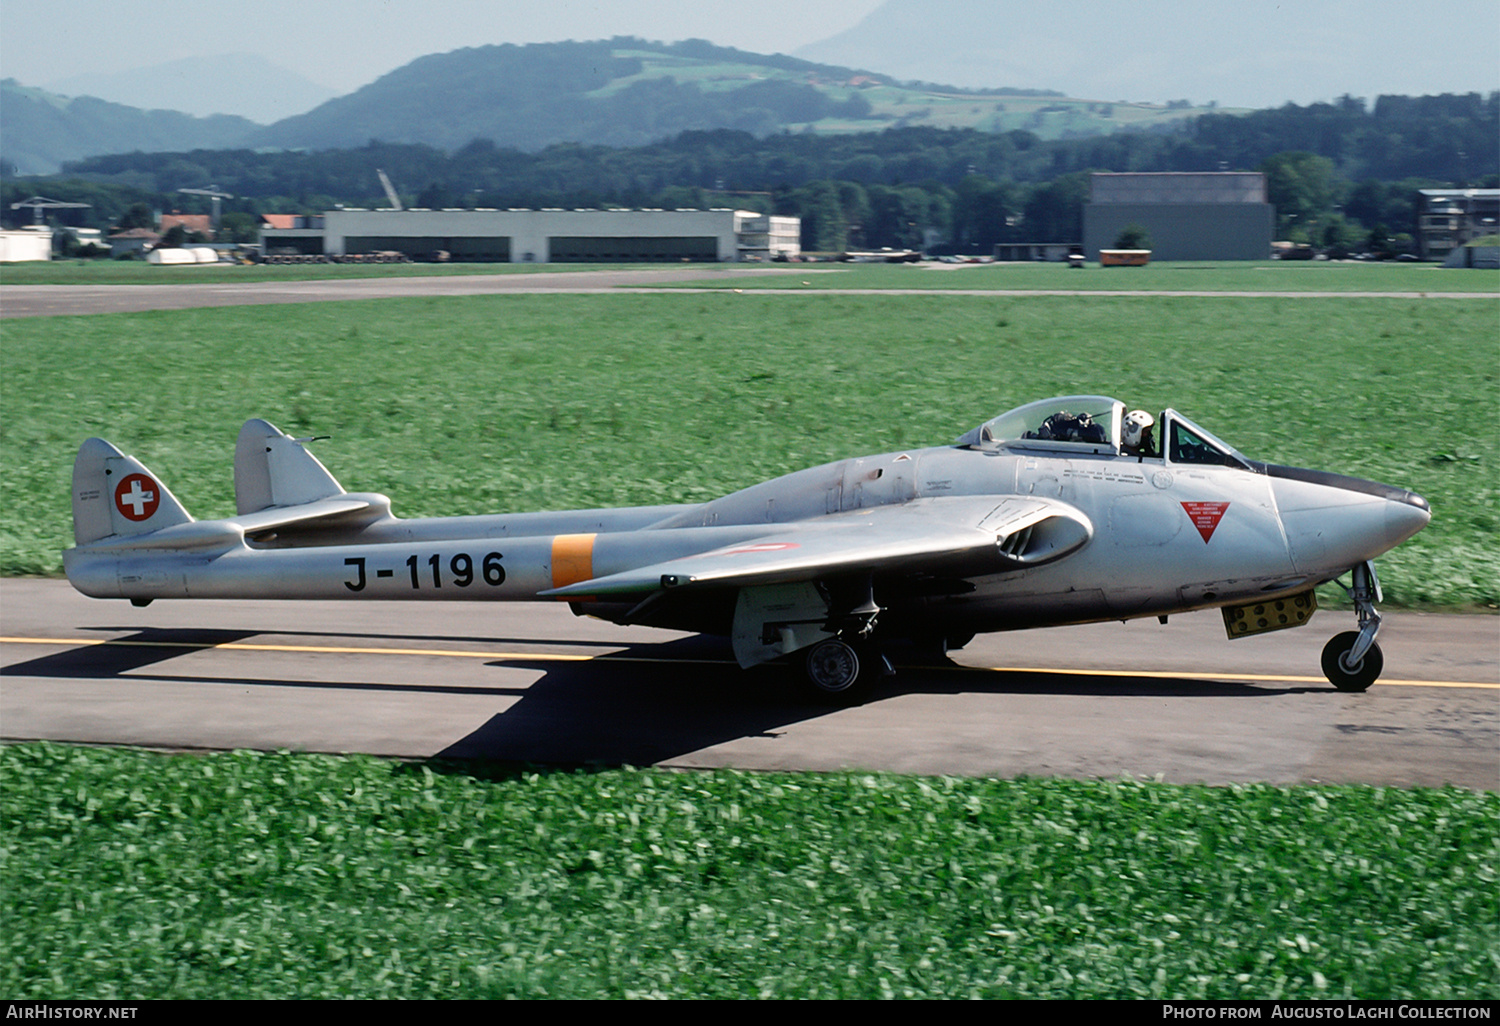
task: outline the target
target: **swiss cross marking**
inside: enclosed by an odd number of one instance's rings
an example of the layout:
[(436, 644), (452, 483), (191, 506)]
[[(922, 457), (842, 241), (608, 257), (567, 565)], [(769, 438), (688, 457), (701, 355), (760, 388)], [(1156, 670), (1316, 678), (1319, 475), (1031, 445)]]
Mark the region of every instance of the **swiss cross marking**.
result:
[(115, 504), (120, 513), (130, 521), (139, 522), (149, 519), (158, 509), (160, 502), (160, 488), (150, 477), (137, 473), (126, 475), (115, 489)]
[(1230, 504), (1229, 502), (1181, 502), (1182, 507), (1207, 545)]

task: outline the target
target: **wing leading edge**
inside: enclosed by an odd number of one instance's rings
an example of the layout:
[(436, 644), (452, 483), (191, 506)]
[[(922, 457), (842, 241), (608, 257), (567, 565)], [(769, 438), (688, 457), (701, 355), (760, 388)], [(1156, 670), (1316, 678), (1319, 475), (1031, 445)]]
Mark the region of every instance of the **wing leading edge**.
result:
[(810, 581), (852, 572), (878, 572), (912, 568), (976, 576), (1041, 565), (1064, 557), (1085, 545), (1093, 535), (1093, 524), (1080, 510), (1056, 500), (1017, 496), (1001, 498), (949, 497), (916, 499), (909, 502), (784, 524), (768, 525), (764, 536), (705, 552), (655, 563), (541, 592), (542, 597), (612, 599), (686, 587), (742, 587)]

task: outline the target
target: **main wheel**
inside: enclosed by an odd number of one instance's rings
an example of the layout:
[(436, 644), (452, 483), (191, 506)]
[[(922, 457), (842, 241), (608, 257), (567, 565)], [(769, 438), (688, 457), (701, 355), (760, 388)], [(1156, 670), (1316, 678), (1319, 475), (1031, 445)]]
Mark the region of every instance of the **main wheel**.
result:
[(861, 645), (856, 646), (838, 638), (831, 638), (812, 646), (807, 652), (802, 664), (802, 676), (815, 695), (824, 700), (853, 705), (861, 700), (880, 671), (880, 657), (872, 647)]
[(1372, 643), (1360, 662), (1351, 667), (1346, 664), (1346, 657), (1352, 651), (1360, 632), (1348, 631), (1339, 634), (1332, 638), (1323, 649), (1321, 663), (1324, 674), (1337, 690), (1348, 692), (1364, 692), (1378, 678), (1383, 668), (1383, 656), (1378, 644)]

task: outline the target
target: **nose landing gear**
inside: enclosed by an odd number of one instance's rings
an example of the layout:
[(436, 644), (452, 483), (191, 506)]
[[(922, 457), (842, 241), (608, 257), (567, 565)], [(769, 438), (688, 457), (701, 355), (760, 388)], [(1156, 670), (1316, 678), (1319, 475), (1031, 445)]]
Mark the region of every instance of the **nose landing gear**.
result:
[(1375, 640), (1382, 619), (1374, 604), (1382, 599), (1381, 589), (1373, 564), (1367, 561), (1353, 568), (1351, 585), (1344, 589), (1354, 603), (1360, 630), (1340, 633), (1330, 640), (1322, 652), (1321, 663), (1324, 674), (1338, 691), (1363, 692), (1378, 678), (1383, 668), (1383, 655)]

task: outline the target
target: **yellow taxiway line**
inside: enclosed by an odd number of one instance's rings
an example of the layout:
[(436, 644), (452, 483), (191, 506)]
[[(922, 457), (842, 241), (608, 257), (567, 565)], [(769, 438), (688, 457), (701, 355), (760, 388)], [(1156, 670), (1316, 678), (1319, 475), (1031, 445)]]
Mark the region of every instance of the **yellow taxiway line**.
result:
[[(291, 645), (232, 642), (221, 643), (91, 639), (0, 637), (0, 644), (33, 644), (59, 646), (103, 646), (324, 654), (391, 655), (478, 659), (495, 661), (576, 662), (603, 660), (618, 662), (689, 663), (733, 665), (725, 660), (689, 659), (626, 656), (613, 653), (581, 654), (530, 652), (491, 652), (426, 648), (387, 648), (383, 647)], [(1130, 670), (1048, 667), (1018, 667), (1010, 666), (968, 667), (956, 665), (942, 669), (972, 672), (1007, 673), (1187, 680), (1327, 684), (1325, 678), (1318, 676)], [(1381, 679), (1378, 683), (1383, 686), (1454, 688), (1500, 690), (1500, 683)]]

